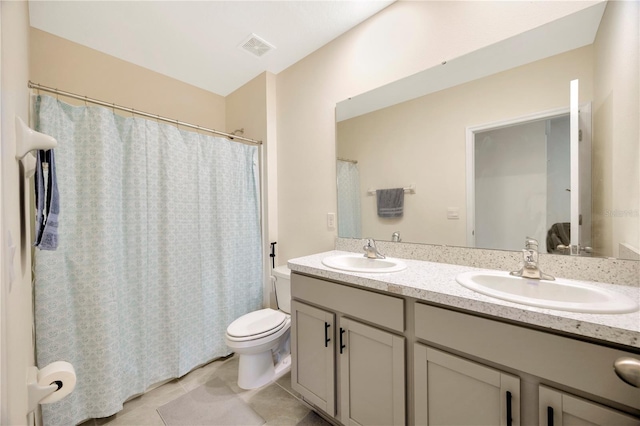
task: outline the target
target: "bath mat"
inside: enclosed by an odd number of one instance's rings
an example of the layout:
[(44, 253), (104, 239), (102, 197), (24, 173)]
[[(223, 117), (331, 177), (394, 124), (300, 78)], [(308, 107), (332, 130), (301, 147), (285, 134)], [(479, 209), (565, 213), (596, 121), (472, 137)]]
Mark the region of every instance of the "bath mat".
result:
[(202, 426), (227, 425), (258, 426), (264, 424), (265, 420), (261, 417), (224, 383), (219, 378), (214, 378), (205, 384), (174, 400), (158, 408), (157, 411), (166, 426)]

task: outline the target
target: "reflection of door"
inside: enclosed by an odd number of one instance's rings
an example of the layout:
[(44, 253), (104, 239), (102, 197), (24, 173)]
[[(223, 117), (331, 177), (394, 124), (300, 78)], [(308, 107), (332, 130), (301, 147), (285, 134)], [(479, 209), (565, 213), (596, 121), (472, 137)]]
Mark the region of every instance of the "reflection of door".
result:
[[(570, 84), (571, 157), (571, 182), (572, 186), (571, 205), (571, 254), (579, 254), (591, 245), (591, 193), (590, 189), (591, 175), (591, 103), (579, 107), (579, 80), (573, 80)], [(587, 185), (589, 190), (584, 190)]]
[[(516, 250), (520, 249), (526, 236), (539, 239), (541, 250), (544, 250), (548, 230), (556, 223), (569, 223), (571, 219), (571, 164), (569, 107), (467, 129), (467, 193), (468, 245), (475, 247)], [(580, 107), (580, 169), (579, 184), (580, 192), (581, 246), (590, 246), (591, 212), (591, 109), (589, 104)]]
[(591, 193), (592, 165), (592, 142), (591, 135), (592, 131), (591, 122), (592, 117), (591, 108), (591, 103), (580, 106), (579, 117), (579, 176), (580, 204), (579, 209), (580, 231), (580, 238), (579, 243), (581, 247), (592, 247), (592, 241), (591, 232), (592, 226), (592, 197)]
[(475, 197), (476, 247), (496, 249), (518, 250), (522, 248), (524, 237), (529, 236), (544, 242), (547, 220), (547, 170), (546, 121), (536, 121), (527, 123), (479, 132), (475, 136)]

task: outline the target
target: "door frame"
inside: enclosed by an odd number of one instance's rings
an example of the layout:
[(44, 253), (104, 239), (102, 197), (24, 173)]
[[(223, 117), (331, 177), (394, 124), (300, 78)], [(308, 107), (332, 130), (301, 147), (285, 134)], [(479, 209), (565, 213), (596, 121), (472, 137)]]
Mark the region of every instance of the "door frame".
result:
[(476, 247), (475, 234), (475, 134), (477, 133), (504, 128), (536, 121), (546, 120), (569, 114), (570, 110), (569, 106), (522, 115), (507, 119), (466, 127), (466, 196), (466, 215), (467, 219), (466, 232), (467, 247)]

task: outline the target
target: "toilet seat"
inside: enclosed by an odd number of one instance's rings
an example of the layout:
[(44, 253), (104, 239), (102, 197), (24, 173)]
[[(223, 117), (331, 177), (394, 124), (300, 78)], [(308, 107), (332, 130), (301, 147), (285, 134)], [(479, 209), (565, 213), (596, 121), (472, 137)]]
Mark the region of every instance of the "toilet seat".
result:
[(283, 312), (268, 308), (251, 312), (242, 316), (231, 323), (227, 329), (227, 338), (231, 341), (239, 342), (255, 340), (265, 337), (278, 332), (287, 325), (287, 318), (290, 317)]

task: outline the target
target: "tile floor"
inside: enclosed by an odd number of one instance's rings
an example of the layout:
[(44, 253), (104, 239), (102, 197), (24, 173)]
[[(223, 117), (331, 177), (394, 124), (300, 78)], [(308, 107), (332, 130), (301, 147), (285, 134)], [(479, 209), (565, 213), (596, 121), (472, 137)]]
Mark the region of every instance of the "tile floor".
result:
[(329, 426), (330, 424), (312, 411), (308, 406), (298, 399), (297, 393), (291, 389), (290, 372), (275, 382), (258, 389), (250, 390), (240, 389), (237, 385), (238, 356), (233, 356), (229, 358), (212, 362), (191, 372), (179, 379), (173, 380), (125, 403), (122, 411), (110, 417), (98, 419), (91, 419), (85, 422), (79, 426), (100, 426), (104, 425), (115, 426), (137, 426), (150, 425), (165, 426), (156, 409), (205, 383), (212, 378), (217, 376), (236, 393), (257, 413), (264, 419), (267, 425)]

